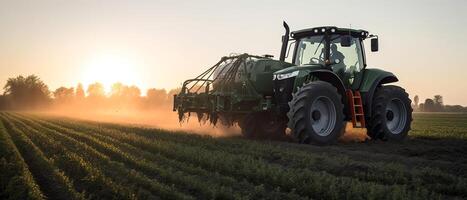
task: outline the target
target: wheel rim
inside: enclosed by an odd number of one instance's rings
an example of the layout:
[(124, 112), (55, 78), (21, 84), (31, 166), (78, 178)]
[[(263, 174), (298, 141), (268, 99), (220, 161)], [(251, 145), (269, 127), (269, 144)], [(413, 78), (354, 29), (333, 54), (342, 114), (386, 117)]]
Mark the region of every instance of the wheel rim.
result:
[(401, 100), (399, 99), (392, 99), (388, 104), (386, 110), (386, 124), (389, 131), (393, 134), (400, 134), (403, 130), (407, 122), (407, 110), (405, 106)]
[(336, 124), (336, 116), (337, 116), (335, 107), (333, 103), (329, 98), (324, 96), (320, 96), (314, 100), (311, 106), (310, 117), (312, 125), (312, 127), (315, 133), (316, 133), (320, 136), (328, 136), (333, 130)]

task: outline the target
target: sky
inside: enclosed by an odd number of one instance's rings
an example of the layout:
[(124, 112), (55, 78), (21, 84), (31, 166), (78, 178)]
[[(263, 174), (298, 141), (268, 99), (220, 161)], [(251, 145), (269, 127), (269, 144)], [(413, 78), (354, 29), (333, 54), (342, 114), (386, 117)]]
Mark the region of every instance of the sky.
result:
[(231, 1), (214, 0), (210, 1), (106, 0), (0, 0), (0, 85), (4, 85), (7, 78), (22, 75), (36, 74), (53, 90), (61, 86), (73, 87), (80, 83), (87, 85), (97, 80), (110, 89), (110, 83), (118, 81), (140, 87), (144, 93), (147, 88), (179, 88), (185, 79), (193, 78), (215, 63), (223, 56), (231, 53), (272, 54), (278, 57), (280, 51), (283, 19), (294, 30), (326, 25), (364, 29), (379, 36), (380, 52), (367, 52), (368, 68), (379, 68), (396, 73), (400, 81), (398, 84), (405, 88), (413, 98), (416, 93), (422, 100), (438, 94), (443, 95), (445, 103), (467, 105), (467, 56), (467, 0), (376, 1), (349, 1), (345, 0), (323, 1), (245, 1), (241, 0)]

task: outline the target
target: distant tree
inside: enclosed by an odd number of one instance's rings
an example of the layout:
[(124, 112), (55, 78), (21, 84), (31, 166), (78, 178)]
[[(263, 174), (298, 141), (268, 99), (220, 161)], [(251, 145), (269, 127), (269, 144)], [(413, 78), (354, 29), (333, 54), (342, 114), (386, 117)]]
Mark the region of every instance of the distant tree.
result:
[(449, 112), (467, 112), (467, 107), (464, 107), (460, 105), (445, 105), (444, 110), (444, 111)]
[(100, 98), (105, 97), (105, 91), (103, 85), (100, 83), (96, 82), (94, 83), (89, 85), (87, 89), (87, 91), (88, 97), (93, 98)]
[(125, 85), (121, 84), (123, 83), (118, 82), (116, 83), (114, 83), (111, 87), (111, 89), (110, 96), (115, 98), (116, 97), (121, 97), (123, 94), (123, 92)]
[(82, 109), (89, 109), (94, 111), (99, 110), (103, 110), (108, 109), (110, 105), (108, 103), (105, 94), (104, 86), (100, 83), (96, 82), (89, 85), (88, 86), (87, 91), (87, 95), (83, 105), (86, 106)]
[(75, 96), (77, 100), (81, 100), (85, 98), (85, 92), (81, 83), (78, 83), (77, 88), (76, 86)]
[(163, 100), (167, 99), (167, 91), (165, 89), (161, 89), (151, 88), (147, 90), (146, 96), (151, 99), (156, 99)]
[(420, 103), (418, 109), (420, 111), (425, 111), (424, 108), (425, 110), (424, 106), (424, 103)]
[(433, 99), (431, 99), (427, 98), (424, 103), (423, 111), (428, 112), (434, 112), (436, 110), (435, 105), (435, 103)]
[(435, 95), (433, 101), (434, 99), (434, 103), (436, 104), (443, 105), (443, 97), (440, 95)]
[(124, 96), (131, 99), (140, 97), (141, 95), (141, 91), (137, 86), (131, 85), (133, 86), (126, 87), (124, 92)]
[(109, 106), (119, 110), (122, 109), (132, 109), (139, 108), (141, 105), (141, 93), (139, 88), (135, 86), (128, 86), (118, 82), (112, 85), (109, 100)]
[(435, 107), (435, 111), (439, 111), (438, 112), (445, 110), (444, 109), (443, 97), (440, 95), (435, 95), (433, 100), (434, 100)]
[(166, 104), (168, 97), (167, 91), (165, 89), (161, 89), (151, 88), (147, 90), (146, 94), (148, 102), (150, 107), (157, 107), (163, 105), (161, 104)]
[(68, 88), (64, 87), (59, 87), (61, 88), (57, 88), (53, 93), (55, 100), (60, 103), (68, 103), (72, 101), (74, 97), (74, 88), (72, 87)]
[(26, 77), (20, 76), (13, 78), (9, 78), (6, 83), (4, 87), (4, 95), (8, 96), (12, 102), (12, 106), (17, 109), (35, 109), (40, 108), (44, 106), (50, 102), (50, 92), (47, 85), (41, 81), (36, 75), (31, 75)]
[(414, 100), (415, 108), (418, 108), (419, 102), (419, 96), (417, 95), (415, 95)]
[(132, 99), (137, 98), (141, 96), (141, 92), (139, 88), (136, 86), (128, 86), (121, 83), (114, 83), (111, 88), (111, 97), (115, 98), (126, 99)]

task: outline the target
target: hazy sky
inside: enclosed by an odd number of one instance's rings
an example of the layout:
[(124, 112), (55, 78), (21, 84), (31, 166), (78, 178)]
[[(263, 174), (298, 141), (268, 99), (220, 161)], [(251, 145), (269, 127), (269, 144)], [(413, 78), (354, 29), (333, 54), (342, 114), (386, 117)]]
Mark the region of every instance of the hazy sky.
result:
[(0, 0), (0, 85), (4, 85), (7, 78), (19, 75), (36, 74), (53, 89), (62, 86), (71, 87), (82, 81), (85, 85), (95, 81), (104, 82), (108, 88), (109, 83), (119, 80), (127, 84), (135, 84), (145, 91), (148, 87), (173, 88), (180, 86), (183, 80), (196, 76), (222, 56), (232, 53), (272, 54), (278, 56), (280, 49), (280, 38), (283, 33), (282, 20), (286, 20), (293, 30), (323, 25), (334, 25), (343, 27), (362, 28), (380, 36), (380, 52), (367, 53), (369, 67), (378, 67), (395, 73), (401, 80), (399, 84), (406, 88), (411, 95), (418, 94), (422, 99), (438, 94), (443, 94), (446, 103), (467, 105), (467, 6), (466, 0), (423, 1), (309, 1), (183, 1), (129, 0), (125, 1), (109, 0), (56, 0)]

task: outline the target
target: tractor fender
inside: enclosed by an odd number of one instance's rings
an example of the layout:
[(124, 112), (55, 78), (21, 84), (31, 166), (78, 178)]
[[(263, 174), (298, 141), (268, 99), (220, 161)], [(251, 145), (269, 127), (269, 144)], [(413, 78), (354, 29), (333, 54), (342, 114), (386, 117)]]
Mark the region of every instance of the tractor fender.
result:
[(372, 116), (371, 115), (372, 107), (372, 103), (374, 95), (376, 91), (376, 89), (384, 84), (396, 82), (398, 81), (398, 78), (392, 73), (385, 71), (377, 69), (366, 69), (364, 73), (364, 76), (360, 90), (362, 93), (362, 98), (364, 106), (365, 114), (368, 117)]
[(334, 87), (336, 87), (339, 93), (344, 97), (346, 96), (346, 90), (343, 82), (336, 74), (331, 71), (327, 70), (314, 70), (309, 73), (309, 76), (318, 78), (320, 80), (331, 83)]
[(340, 77), (331, 71), (329, 70), (322, 69), (318, 70), (314, 70), (310, 72), (309, 73), (307, 77), (315, 77), (320, 80), (323, 81), (327, 82), (331, 84), (336, 88), (338, 92), (342, 97), (342, 102), (344, 106), (344, 113), (346, 117), (347, 117), (350, 112), (348, 104), (348, 101), (346, 93), (346, 89), (343, 82), (340, 78)]

